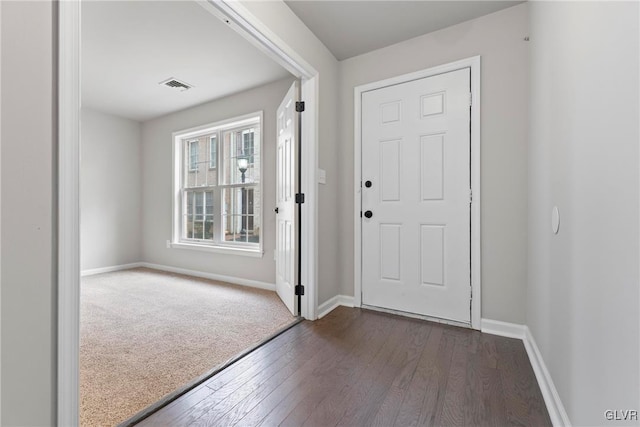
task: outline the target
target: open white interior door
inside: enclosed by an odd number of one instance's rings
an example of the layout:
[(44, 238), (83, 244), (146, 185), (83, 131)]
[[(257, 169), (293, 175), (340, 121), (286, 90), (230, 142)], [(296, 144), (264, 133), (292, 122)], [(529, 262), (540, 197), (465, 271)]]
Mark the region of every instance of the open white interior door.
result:
[(296, 228), (295, 201), (296, 175), (297, 125), (295, 104), (299, 97), (299, 84), (297, 80), (291, 87), (277, 110), (277, 164), (276, 217), (276, 292), (293, 315), (295, 310), (296, 246)]

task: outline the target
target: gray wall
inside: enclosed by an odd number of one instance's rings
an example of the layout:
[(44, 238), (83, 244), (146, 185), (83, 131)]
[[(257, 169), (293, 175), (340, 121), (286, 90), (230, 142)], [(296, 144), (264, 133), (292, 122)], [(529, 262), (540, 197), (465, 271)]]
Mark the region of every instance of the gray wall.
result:
[[(573, 425), (605, 425), (604, 409), (637, 409), (640, 401), (639, 309), (639, 166), (639, 51), (638, 3), (531, 2), (531, 86), (529, 172), (529, 272), (527, 292), (527, 320)], [(559, 235), (551, 234), (551, 210), (554, 205), (559, 207), (561, 218)]]
[[(147, 262), (271, 283), (275, 283), (275, 264), (274, 259), (275, 239), (276, 139), (276, 110), (292, 83), (294, 78), (288, 78), (254, 89), (145, 122), (142, 127), (142, 194), (143, 260)], [(254, 112), (263, 109), (262, 139), (263, 227), (263, 244), (264, 256), (259, 258), (166, 247), (166, 241), (172, 237), (173, 153), (173, 132), (207, 124)]]
[(477, 55), (482, 55), (481, 86), (481, 172), (482, 296), (482, 318), (521, 323), (525, 323), (527, 201), (526, 194), (527, 165), (526, 154), (527, 134), (528, 44), (522, 39), (528, 34), (527, 5), (524, 4), (340, 62), (340, 139), (338, 161), (340, 186), (338, 227), (339, 231), (338, 250), (341, 261), (340, 280), (342, 294), (353, 295), (353, 177), (354, 151), (353, 95), (355, 86), (384, 79)]
[(142, 178), (141, 147), (141, 126), (138, 122), (89, 109), (83, 107), (81, 117), (81, 267), (84, 270), (126, 264), (141, 261), (141, 206), (141, 182)]
[(54, 96), (53, 43), (54, 4), (50, 2), (4, 2), (0, 3), (1, 13), (1, 61), (2, 65), (1, 132), (1, 186), (0, 190), (2, 231), (0, 269), (2, 277), (1, 337), (2, 425), (53, 425), (55, 418), (56, 315), (55, 308), (56, 295), (55, 236), (55, 178), (54, 154), (56, 147), (53, 104)]

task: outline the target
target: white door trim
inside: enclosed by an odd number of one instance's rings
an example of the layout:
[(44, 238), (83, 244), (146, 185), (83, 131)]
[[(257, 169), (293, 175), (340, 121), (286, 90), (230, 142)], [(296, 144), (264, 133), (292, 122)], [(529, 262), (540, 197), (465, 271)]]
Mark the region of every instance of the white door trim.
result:
[[(80, 0), (58, 1), (58, 144), (58, 263), (58, 279), (57, 424), (63, 426), (79, 424), (79, 327), (80, 263), (79, 195), (80, 167), (79, 149), (80, 145)], [(302, 81), (301, 95), (306, 107), (302, 124), (303, 147), (301, 192), (306, 193), (301, 227), (303, 231), (302, 252), (302, 276), (306, 294), (302, 298), (302, 316), (313, 321), (317, 316), (317, 212), (318, 102), (318, 87), (319, 73), (296, 52), (238, 2), (230, 0), (197, 1), (206, 9), (225, 21), (235, 30)]]
[[(2, 390), (1, 383), (2, 385), (1, 376), (1, 368), (0, 370), (0, 424), (2, 419), (1, 412), (2, 414)], [(0, 46), (2, 45), (1, 41), (2, 37), (1, 38), (2, 30), (1, 32), (2, 25), (1, 6), (0, 8)], [(0, 60), (0, 93), (2, 93), (1, 82), (1, 57)], [(1, 360), (1, 353), (2, 355), (1, 346), (1, 338), (0, 340), (0, 368), (2, 365)], [(0, 236), (2, 235), (1, 228), (1, 213), (0, 216)], [(0, 129), (2, 128), (1, 121), (1, 107), (0, 110)], [(1, 176), (1, 155), (0, 157), (0, 178)], [(2, 289), (1, 282), (1, 271), (0, 272), (0, 289)], [(1, 308), (0, 310), (0, 331), (1, 329)], [(1, 131), (0, 134), (0, 147), (2, 146), (1, 139)], [(0, 259), (2, 259), (1, 256), (1, 249), (0, 252)], [(1, 306), (1, 296), (0, 298), (0, 308)], [(1, 187), (1, 178), (0, 180), (0, 189)], [(1, 267), (0, 265), (0, 271)]]
[(305, 202), (302, 206), (302, 278), (305, 291), (302, 301), (301, 316), (312, 321), (317, 318), (317, 191), (318, 147), (318, 88), (319, 73), (297, 52), (289, 46), (239, 2), (234, 0), (209, 0), (206, 2), (198, 1), (203, 7), (229, 24), (231, 28), (241, 35), (295, 76), (301, 80), (301, 98), (305, 103), (305, 111), (302, 116), (302, 177), (301, 190), (305, 195)]
[(449, 72), (464, 68), (471, 67), (471, 91), (472, 95), (471, 116), (471, 186), (473, 195), (471, 209), (471, 279), (472, 287), (471, 328), (480, 330), (481, 326), (481, 244), (480, 221), (480, 120), (480, 56), (475, 56), (439, 66), (379, 81), (358, 86), (354, 88), (354, 224), (354, 304), (357, 308), (362, 306), (362, 244), (361, 221), (360, 213), (362, 209), (361, 202), (361, 175), (362, 171), (361, 162), (361, 131), (362, 93), (369, 91)]
[(80, 288), (80, 230), (79, 226), (80, 206), (79, 182), (80, 168), (80, 6), (79, 0), (58, 2), (58, 200), (58, 299), (57, 400), (57, 426), (72, 426), (79, 425), (79, 332), (80, 314), (79, 310)]

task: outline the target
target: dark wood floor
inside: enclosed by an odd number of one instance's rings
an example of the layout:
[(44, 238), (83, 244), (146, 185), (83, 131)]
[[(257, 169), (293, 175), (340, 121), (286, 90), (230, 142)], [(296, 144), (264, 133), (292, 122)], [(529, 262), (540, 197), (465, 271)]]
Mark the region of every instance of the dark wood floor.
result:
[(521, 341), (445, 325), (365, 310), (340, 307), (321, 320), (301, 323), (242, 359), (138, 424), (142, 426), (179, 425), (202, 426), (276, 426), (403, 426), (426, 425), (465, 426), (551, 426), (550, 420), (526, 352)]

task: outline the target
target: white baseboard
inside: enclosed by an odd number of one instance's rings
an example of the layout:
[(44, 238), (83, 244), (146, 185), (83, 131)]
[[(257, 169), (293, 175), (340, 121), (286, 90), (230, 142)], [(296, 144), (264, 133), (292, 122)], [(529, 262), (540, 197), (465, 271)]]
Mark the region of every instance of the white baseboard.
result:
[(274, 291), (276, 289), (275, 284), (264, 282), (228, 276), (187, 269), (144, 262), (133, 263), (93, 269), (84, 270), (80, 273), (82, 277), (111, 272), (143, 267), (169, 272), (203, 278), (214, 280), (245, 286)]
[(112, 266), (92, 269), (82, 270), (81, 275), (82, 277), (111, 272), (125, 270), (135, 268), (142, 267), (144, 263), (136, 262), (137, 263), (132, 263)]
[(141, 266), (144, 267), (169, 272), (197, 277), (219, 281), (266, 290), (275, 291), (276, 287), (274, 283), (270, 283), (259, 281), (211, 273), (175, 267), (143, 262), (142, 261)]
[(571, 424), (552, 379), (532, 334), (527, 326), (523, 325), (505, 322), (487, 319), (482, 319), (481, 324), (481, 332), (512, 338), (521, 339), (524, 345), (546, 405), (551, 421), (554, 426), (559, 426), (570, 427)]
[(535, 374), (553, 425), (571, 427), (571, 422), (562, 403), (559, 395), (533, 336), (529, 328), (525, 326), (525, 333), (524, 344), (531, 364)]
[(354, 297), (350, 296), (342, 295), (337, 295), (322, 304), (318, 308), (318, 319), (322, 318), (339, 306), (354, 307)]
[(481, 321), (481, 332), (501, 336), (512, 338), (516, 338), (524, 340), (525, 336), (526, 326), (518, 324), (511, 323), (494, 320), (486, 319), (482, 318)]

